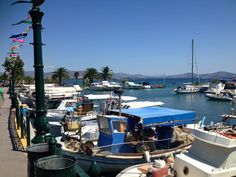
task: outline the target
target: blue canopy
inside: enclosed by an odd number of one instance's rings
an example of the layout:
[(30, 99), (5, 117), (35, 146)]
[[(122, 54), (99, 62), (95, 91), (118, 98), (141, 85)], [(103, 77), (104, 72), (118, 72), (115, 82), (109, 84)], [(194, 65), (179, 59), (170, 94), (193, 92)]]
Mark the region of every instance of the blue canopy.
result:
[(161, 107), (146, 107), (144, 108), (124, 109), (122, 109), (122, 113), (128, 116), (127, 117), (129, 117), (129, 116), (134, 117), (134, 116), (140, 119), (140, 120), (144, 126), (153, 125), (157, 124), (170, 125), (187, 124), (192, 122), (196, 119), (196, 115), (194, 111), (189, 111), (173, 109)]

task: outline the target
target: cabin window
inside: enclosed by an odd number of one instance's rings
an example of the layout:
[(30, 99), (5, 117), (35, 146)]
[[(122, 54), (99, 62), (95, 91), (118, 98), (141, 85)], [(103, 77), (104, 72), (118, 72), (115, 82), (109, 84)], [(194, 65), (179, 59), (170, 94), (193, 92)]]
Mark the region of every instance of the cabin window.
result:
[(101, 132), (108, 133), (110, 134), (109, 128), (108, 119), (107, 119), (103, 117), (99, 117), (99, 127)]
[(119, 133), (124, 132), (126, 131), (126, 122), (122, 121), (113, 121), (112, 124), (113, 128), (113, 132), (121, 132)]
[(46, 105), (47, 105), (47, 109), (57, 109), (58, 105), (59, 106), (61, 102), (61, 100), (49, 100)]

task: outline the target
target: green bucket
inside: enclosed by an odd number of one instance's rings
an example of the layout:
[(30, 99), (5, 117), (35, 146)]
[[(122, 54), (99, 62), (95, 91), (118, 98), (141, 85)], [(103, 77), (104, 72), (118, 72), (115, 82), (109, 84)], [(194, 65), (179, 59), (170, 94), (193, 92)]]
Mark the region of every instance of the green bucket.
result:
[(28, 166), (28, 177), (34, 177), (34, 162), (43, 157), (49, 156), (50, 155), (49, 146), (47, 143), (38, 143), (40, 144), (35, 144), (28, 147), (27, 150)]
[(88, 175), (77, 165), (77, 161), (75, 157), (69, 156), (55, 155), (51, 155), (53, 156), (50, 156), (38, 159), (34, 164), (35, 168), (35, 177), (88, 177)]

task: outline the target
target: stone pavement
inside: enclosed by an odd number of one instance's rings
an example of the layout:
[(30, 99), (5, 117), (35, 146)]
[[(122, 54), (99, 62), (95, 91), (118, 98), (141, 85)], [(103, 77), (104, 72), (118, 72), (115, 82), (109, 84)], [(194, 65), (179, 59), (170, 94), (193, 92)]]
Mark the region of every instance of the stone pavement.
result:
[[(27, 177), (27, 157), (26, 153), (15, 149), (15, 147), (13, 146), (9, 130), (9, 118), (14, 119), (14, 118), (10, 112), (11, 101), (8, 94), (4, 94), (4, 101), (0, 99), (0, 176), (3, 177)], [(4, 88), (6, 93), (6, 88)], [(15, 138), (17, 137), (12, 137)]]

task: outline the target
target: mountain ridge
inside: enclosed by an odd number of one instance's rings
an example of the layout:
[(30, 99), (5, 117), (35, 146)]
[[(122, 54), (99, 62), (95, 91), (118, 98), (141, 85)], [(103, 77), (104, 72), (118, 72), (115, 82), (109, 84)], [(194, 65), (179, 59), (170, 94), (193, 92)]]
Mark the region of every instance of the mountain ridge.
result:
[[(151, 76), (139, 74), (135, 74), (119, 73), (113, 73), (113, 79), (117, 80), (128, 79), (143, 79), (162, 78), (184, 78), (191, 78), (192, 76), (192, 74), (190, 73), (177, 74), (173, 75), (157, 76)], [(226, 78), (236, 78), (236, 74), (234, 73), (223, 71), (219, 71), (217, 72), (205, 74), (194, 74), (193, 73), (194, 78), (210, 78), (208, 79), (219, 78), (221, 79)], [(79, 78), (83, 78), (85, 71), (70, 71), (70, 70), (68, 71), (70, 78), (74, 78), (74, 74), (75, 72), (79, 72)], [(34, 71), (25, 71), (25, 76), (35, 77), (34, 76)], [(45, 78), (51, 78), (53, 72), (45, 72), (44, 75)]]

